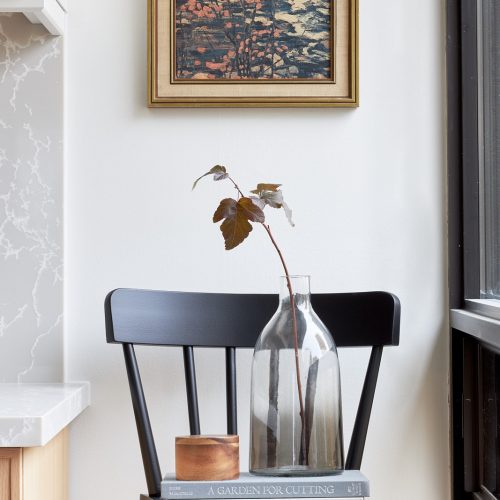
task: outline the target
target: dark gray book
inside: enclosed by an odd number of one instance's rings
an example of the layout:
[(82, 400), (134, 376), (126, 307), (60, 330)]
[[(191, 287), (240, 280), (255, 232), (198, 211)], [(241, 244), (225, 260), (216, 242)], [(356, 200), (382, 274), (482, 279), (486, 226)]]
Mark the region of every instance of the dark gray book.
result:
[(303, 498), (352, 498), (369, 496), (369, 483), (367, 479), (359, 470), (348, 470), (336, 475), (313, 477), (274, 477), (250, 475), (249, 473), (241, 473), (239, 479), (224, 481), (177, 481), (174, 475), (167, 475), (162, 482), (161, 493), (162, 498), (174, 500), (190, 498), (197, 499), (269, 499), (280, 498), (284, 499)]

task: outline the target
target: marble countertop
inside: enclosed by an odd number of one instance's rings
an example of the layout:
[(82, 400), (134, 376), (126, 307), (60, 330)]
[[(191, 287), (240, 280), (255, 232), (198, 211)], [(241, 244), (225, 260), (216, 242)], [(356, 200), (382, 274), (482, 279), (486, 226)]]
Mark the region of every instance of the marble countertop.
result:
[(43, 446), (80, 414), (90, 403), (90, 385), (87, 381), (82, 383), (0, 383), (0, 447), (24, 447)]

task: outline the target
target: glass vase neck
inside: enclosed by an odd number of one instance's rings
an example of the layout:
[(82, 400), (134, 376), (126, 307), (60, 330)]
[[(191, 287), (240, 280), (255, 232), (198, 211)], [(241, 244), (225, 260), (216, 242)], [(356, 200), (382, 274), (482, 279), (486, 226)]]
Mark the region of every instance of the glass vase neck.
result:
[(289, 307), (290, 303), (290, 293), (289, 284), (291, 287), (295, 302), (296, 307), (304, 307), (310, 305), (310, 276), (306, 275), (293, 275), (289, 277), (289, 282), (286, 276), (281, 276), (280, 287), (280, 303), (282, 307)]

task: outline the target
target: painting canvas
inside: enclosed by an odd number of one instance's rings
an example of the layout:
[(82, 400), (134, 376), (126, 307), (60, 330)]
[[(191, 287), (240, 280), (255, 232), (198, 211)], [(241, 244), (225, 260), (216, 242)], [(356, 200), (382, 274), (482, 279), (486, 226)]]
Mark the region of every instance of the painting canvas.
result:
[(175, 51), (175, 80), (221, 80), (228, 81), (251, 80), (293, 81), (333, 79), (332, 43), (333, 39), (333, 1), (325, 0), (175, 0)]
[(149, 107), (354, 107), (358, 106), (358, 0), (148, 0), (148, 87)]

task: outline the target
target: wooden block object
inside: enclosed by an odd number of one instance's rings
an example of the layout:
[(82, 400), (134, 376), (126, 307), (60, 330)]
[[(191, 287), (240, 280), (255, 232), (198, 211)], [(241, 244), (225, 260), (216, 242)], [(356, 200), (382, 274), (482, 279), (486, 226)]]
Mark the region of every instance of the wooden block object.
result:
[(237, 479), (239, 476), (239, 436), (235, 435), (196, 435), (192, 436), (184, 436), (176, 437), (175, 448), (176, 470), (176, 480), (194, 480), (224, 480)]

